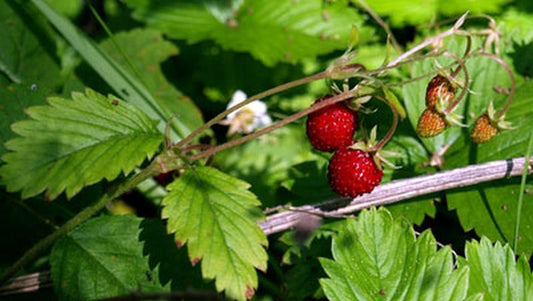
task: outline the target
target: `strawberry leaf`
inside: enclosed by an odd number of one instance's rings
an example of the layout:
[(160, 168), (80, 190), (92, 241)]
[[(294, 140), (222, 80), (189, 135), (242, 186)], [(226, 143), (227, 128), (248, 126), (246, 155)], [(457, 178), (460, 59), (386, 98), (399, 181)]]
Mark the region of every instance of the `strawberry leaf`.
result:
[(28, 108), (26, 112), (32, 119), (18, 122), (12, 125), (12, 130), (22, 137), (10, 140), (4, 145), (10, 152), (5, 154), (2, 159), (7, 163), (0, 168), (0, 175), (9, 192), (21, 190), (24, 199), (46, 190), (47, 198), (53, 199), (66, 190), (67, 197), (71, 198), (85, 186), (98, 182), (105, 178), (109, 181), (113, 180), (122, 172), (129, 173), (147, 157), (151, 156), (158, 148), (163, 138), (151, 120), (140, 110), (112, 96), (105, 97), (89, 89), (84, 94), (72, 93), (72, 100), (56, 97), (48, 97), (49, 106), (36, 106)]
[(135, 14), (136, 18), (145, 22), (150, 26), (157, 28), (175, 38), (184, 39), (192, 43), (208, 39), (214, 40), (225, 49), (249, 52), (266, 65), (271, 66), (278, 62), (295, 62), (307, 57), (312, 57), (348, 47), (352, 24), (359, 28), (361, 39), (373, 36), (373, 30), (363, 26), (364, 18), (360, 15), (344, 1), (329, 2), (325, 4), (319, 0), (294, 1), (280, 0), (263, 0), (259, 1), (244, 1), (243, 5), (221, 11), (219, 7), (213, 7), (214, 1), (183, 1), (170, 3), (139, 1), (131, 1), (127, 4), (136, 9)]
[(160, 220), (145, 220), (132, 216), (104, 216), (90, 220), (58, 240), (54, 246), (50, 259), (52, 276), (55, 289), (61, 300), (92, 300), (128, 294), (136, 291), (149, 292), (169, 292), (173, 290), (184, 290), (193, 287), (203, 287), (202, 280), (198, 269), (193, 269), (188, 261), (184, 250), (177, 250), (171, 236), (167, 235)]
[(474, 241), (467, 243), (465, 253), (466, 261), (460, 261), (460, 265), (469, 267), (470, 271), (469, 276), (469, 284), (468, 295), (484, 294), (482, 300), (533, 300), (533, 277), (526, 256), (520, 256), (517, 261), (509, 245), (502, 245), (498, 242), (492, 245), (488, 239), (483, 237), (480, 242)]
[(329, 278), (320, 280), (321, 285), (327, 297), (332, 300), (463, 300), (466, 296), (468, 270), (464, 267), (457, 269), (453, 269), (453, 259), (449, 246), (437, 251), (436, 241), (429, 231), (424, 232), (417, 239), (407, 223), (401, 219), (394, 220), (388, 211), (381, 209), (364, 210), (356, 220), (346, 220), (346, 227), (333, 237), (332, 250), (334, 260), (321, 258), (321, 263)]
[(263, 246), (267, 245), (266, 236), (256, 222), (265, 218), (258, 207), (260, 203), (254, 194), (248, 191), (249, 184), (232, 177), (210, 167), (199, 167), (189, 170), (168, 186), (170, 192), (163, 201), (162, 217), (168, 219), (168, 233), (175, 233), (176, 244), (180, 246), (187, 243), (190, 261), (195, 264), (201, 260), (203, 278), (215, 280), (215, 284), (218, 291), (225, 290), (227, 297), (242, 300), (252, 297), (258, 282), (255, 267), (265, 272), (267, 257), (266, 252)]

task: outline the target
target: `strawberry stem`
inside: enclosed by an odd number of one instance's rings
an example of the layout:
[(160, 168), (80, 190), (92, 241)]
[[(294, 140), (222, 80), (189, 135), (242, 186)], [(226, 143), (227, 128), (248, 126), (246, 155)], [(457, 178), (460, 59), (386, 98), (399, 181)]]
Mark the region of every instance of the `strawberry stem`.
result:
[(467, 68), (465, 67), (463, 59), (458, 58), (457, 56), (451, 53), (447, 52), (443, 52), (443, 55), (450, 57), (456, 61), (459, 65), (458, 69), (460, 68), (463, 72), (465, 77), (463, 86), (461, 87), (462, 89), (461, 93), (456, 97), (444, 111), (444, 114), (448, 115), (451, 111), (452, 112), (455, 108), (460, 102), (466, 94), (468, 90), (469, 76), (469, 74)]
[(391, 110), (393, 114), (393, 120), (392, 124), (387, 133), (379, 142), (370, 149), (371, 152), (376, 152), (383, 148), (386, 143), (391, 139), (394, 134), (396, 129), (399, 122), (399, 119), (397, 110), (388, 100), (383, 97), (379, 95), (375, 95), (373, 96), (387, 104)]
[(197, 136), (202, 132), (206, 130), (220, 121), (228, 115), (233, 112), (241, 108), (254, 101), (292, 88), (298, 86), (317, 80), (326, 78), (330, 74), (325, 71), (310, 76), (286, 83), (270, 89), (260, 93), (248, 98), (242, 102), (230, 108), (219, 114), (192, 132), (187, 136), (176, 144), (173, 148), (181, 148), (193, 140)]

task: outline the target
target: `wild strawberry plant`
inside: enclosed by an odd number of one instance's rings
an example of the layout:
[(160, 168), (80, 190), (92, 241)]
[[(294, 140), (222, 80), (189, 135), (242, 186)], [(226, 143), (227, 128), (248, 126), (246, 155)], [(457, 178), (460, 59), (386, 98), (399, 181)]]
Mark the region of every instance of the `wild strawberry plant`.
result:
[[(144, 298), (310, 299), (351, 300), (532, 300), (532, 274), (527, 261), (533, 250), (530, 184), (526, 181), (532, 144), (533, 88), (530, 82), (531, 14), (519, 11), (526, 4), (491, 1), (483, 7), (462, 3), (434, 7), (395, 0), (398, 10), (381, 1), (208, 1), (167, 3), (143, 1), (75, 3), (36, 0), (0, 2), (2, 46), (0, 51), (1, 177), (5, 236), (2, 283), (17, 275), (50, 271), (54, 297), (61, 299)], [(420, 175), (470, 166), (453, 187), (431, 182)], [(395, 185), (400, 186), (383, 197), (393, 205), (365, 210), (355, 217), (349, 206), (360, 204), (359, 209), (382, 203), (365, 203), (365, 197), (382, 194)], [(490, 182), (492, 174), (475, 173), (477, 163), (503, 164), (506, 179)], [(409, 190), (413, 181), (432, 183), (438, 196)], [(522, 162), (523, 178), (509, 178), (517, 173), (513, 162)], [(409, 199), (393, 199), (399, 190), (410, 193)], [(12, 295), (19, 292), (7, 284), (2, 289)], [(394, 33), (414, 33), (399, 39)], [(498, 162), (526, 154), (525, 158)], [(83, 21), (81, 11), (92, 17)]]

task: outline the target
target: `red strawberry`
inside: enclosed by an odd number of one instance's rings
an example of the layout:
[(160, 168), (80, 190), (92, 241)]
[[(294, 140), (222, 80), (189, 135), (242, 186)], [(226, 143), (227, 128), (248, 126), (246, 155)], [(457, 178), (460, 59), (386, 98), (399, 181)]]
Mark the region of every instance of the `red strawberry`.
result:
[(456, 90), (454, 86), (450, 82), (448, 79), (440, 75), (437, 75), (431, 79), (431, 80), (428, 84), (426, 92), (426, 106), (429, 108), (434, 108), (439, 101), (440, 97), (444, 102), (446, 104), (454, 98)]
[[(307, 135), (310, 142), (313, 147), (318, 150), (327, 152), (331, 152), (343, 147), (353, 144), (352, 138), (357, 127), (358, 117), (357, 112), (350, 109), (342, 103), (335, 103), (309, 114), (307, 121)], [(316, 99), (315, 104), (325, 100), (333, 96), (327, 96), (317, 100)]]
[(380, 182), (384, 173), (376, 164), (373, 157), (369, 153), (359, 149), (341, 148), (336, 151), (330, 160), (328, 168), (328, 176), (329, 184), (333, 191), (344, 197), (355, 197), (372, 191)]
[(425, 138), (432, 137), (437, 135), (441, 133), (445, 130), (447, 126), (447, 122), (442, 114), (431, 108), (426, 108), (423, 112), (419, 118), (416, 131), (419, 136)]

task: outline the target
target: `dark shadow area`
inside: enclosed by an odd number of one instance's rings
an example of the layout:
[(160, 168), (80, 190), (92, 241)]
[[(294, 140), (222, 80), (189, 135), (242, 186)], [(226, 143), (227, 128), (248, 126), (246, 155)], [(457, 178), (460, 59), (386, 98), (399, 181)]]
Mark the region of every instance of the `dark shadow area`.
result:
[(533, 77), (533, 42), (526, 44), (518, 44), (517, 42), (513, 42), (514, 52), (508, 54), (513, 60), (513, 66), (518, 73), (525, 77), (529, 77), (529, 78)]
[(166, 285), (170, 282), (172, 291), (181, 291), (189, 289), (205, 289), (215, 291), (212, 283), (205, 283), (201, 276), (200, 263), (193, 267), (187, 255), (187, 247), (177, 248), (173, 235), (168, 235), (165, 226), (160, 219), (144, 219), (140, 225), (140, 229), (139, 240), (144, 243), (143, 254), (149, 257), (149, 266), (152, 271), (158, 267), (158, 274), (161, 284)]
[(451, 245), (451, 248), (459, 255), (464, 256), (464, 250), (466, 242), (473, 239), (479, 240), (479, 236), (472, 230), (465, 233), (460, 223), (459, 219), (455, 210), (448, 210), (446, 198), (444, 194), (441, 194), (442, 201), (436, 202), (435, 201), (436, 213), (434, 218), (427, 216), (422, 224), (414, 227), (418, 232), (422, 232), (427, 229), (430, 229), (437, 242), (441, 243), (444, 245)]

